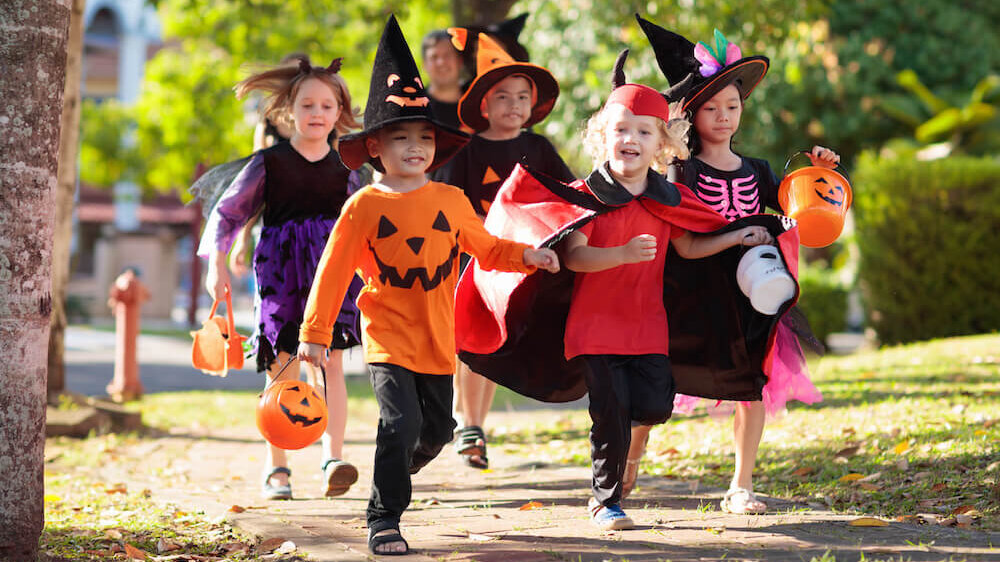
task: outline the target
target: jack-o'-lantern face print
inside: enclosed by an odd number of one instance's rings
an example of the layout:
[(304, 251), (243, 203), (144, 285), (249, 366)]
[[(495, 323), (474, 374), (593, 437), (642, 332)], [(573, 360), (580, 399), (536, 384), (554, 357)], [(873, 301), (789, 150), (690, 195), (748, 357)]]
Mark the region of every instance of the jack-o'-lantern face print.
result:
[(326, 414), (326, 407), (319, 395), (310, 388), (302, 388), (306, 385), (295, 385), (287, 388), (279, 397), (279, 406), (282, 413), (290, 424), (308, 427), (323, 421)]
[(824, 177), (820, 177), (813, 183), (816, 183), (815, 190), (817, 196), (824, 201), (832, 205), (840, 207), (844, 204), (845, 198), (845, 191), (843, 186), (838, 183), (829, 181)]
[(385, 99), (386, 102), (393, 103), (401, 107), (424, 107), (428, 105), (429, 99), (424, 93), (424, 87), (419, 76), (415, 76), (405, 80), (395, 73), (391, 73), (387, 78), (387, 90), (388, 94)]
[[(379, 281), (388, 286), (407, 289), (412, 288), (418, 279), (423, 291), (430, 291), (436, 288), (452, 274), (459, 254), (458, 231), (454, 230), (443, 211), (438, 211), (434, 219), (425, 225), (413, 225), (413, 217), (398, 217), (394, 220), (385, 214), (380, 217), (375, 240), (369, 240), (369, 246), (379, 271)], [(419, 232), (425, 236), (407, 236), (414, 232)]]

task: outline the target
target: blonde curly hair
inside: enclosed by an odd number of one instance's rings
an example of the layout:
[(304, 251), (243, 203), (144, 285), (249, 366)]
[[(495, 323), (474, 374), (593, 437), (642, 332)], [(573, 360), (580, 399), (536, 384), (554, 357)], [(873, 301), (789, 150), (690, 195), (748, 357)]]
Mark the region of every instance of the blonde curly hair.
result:
[[(661, 119), (657, 119), (657, 126), (661, 139), (661, 147), (654, 157), (651, 167), (659, 173), (666, 173), (668, 167), (675, 159), (687, 159), (690, 155), (687, 143), (687, 135), (691, 125), (682, 110), (684, 99), (670, 104), (669, 122), (665, 122)], [(607, 141), (606, 135), (607, 119), (605, 111), (607, 104), (589, 118), (584, 134), (583, 142), (586, 149), (592, 158), (594, 169), (608, 160)]]

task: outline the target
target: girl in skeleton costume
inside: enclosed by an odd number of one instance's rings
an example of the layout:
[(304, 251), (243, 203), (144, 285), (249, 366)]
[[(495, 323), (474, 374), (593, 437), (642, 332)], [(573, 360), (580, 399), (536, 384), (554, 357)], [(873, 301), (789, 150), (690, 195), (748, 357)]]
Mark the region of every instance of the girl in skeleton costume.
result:
[[(255, 298), (256, 326), (250, 340), (259, 371), (266, 371), (272, 379), (289, 361), (297, 361), (298, 331), (317, 264), (327, 238), (347, 198), (349, 172), (329, 142), (329, 136), (359, 127), (351, 106), (351, 99), (345, 81), (339, 76), (340, 58), (327, 67), (313, 67), (305, 56), (294, 65), (279, 66), (247, 78), (235, 88), (240, 98), (256, 89), (270, 94), (265, 103), (265, 117), (294, 124), (294, 132), (288, 142), (278, 143), (251, 156), (214, 205), (200, 243), (199, 255), (210, 259), (205, 285), (213, 299), (221, 296), (231, 277), (225, 261), (239, 230), (260, 212), (264, 225), (252, 260), (258, 288)], [(359, 344), (359, 313), (354, 303), (361, 282), (355, 277), (354, 290), (343, 300), (326, 363), (326, 396), (331, 417), (323, 437), (325, 496), (343, 495), (357, 479), (357, 468), (341, 459), (346, 416), (346, 390), (343, 377), (342, 350)], [(291, 499), (291, 491), (285, 451), (268, 444), (265, 460), (262, 494), (266, 499)], [(298, 378), (298, 364), (286, 369), (280, 378)], [(309, 369), (314, 381), (317, 373)]]
[[(704, 43), (693, 44), (684, 38), (637, 16), (640, 25), (652, 44), (660, 67), (672, 85), (664, 94), (671, 101), (680, 100), (693, 125), (689, 135), (690, 158), (682, 163), (680, 182), (686, 185), (704, 202), (730, 222), (750, 215), (763, 213), (767, 207), (783, 213), (778, 201), (779, 181), (766, 160), (747, 157), (733, 151), (732, 140), (738, 128), (745, 100), (767, 72), (769, 60), (762, 56), (743, 57), (739, 47), (727, 41), (720, 31), (715, 32), (716, 45), (714, 49)], [(810, 381), (803, 353), (786, 314), (777, 327), (773, 360), (764, 367), (768, 380), (763, 388), (761, 401), (723, 403), (708, 400), (708, 409), (734, 410), (735, 473), (721, 506), (724, 510), (736, 513), (762, 513), (768, 507), (752, 493), (752, 476), (766, 416), (781, 412), (790, 399), (810, 404), (820, 401), (823, 397)], [(650, 426), (639, 426), (633, 429), (632, 443), (626, 469), (625, 488), (629, 493), (634, 486)], [(816, 145), (810, 154), (814, 164), (834, 168), (840, 157), (831, 150)], [(690, 413), (702, 402), (701, 398), (679, 394), (675, 398), (674, 412)]]

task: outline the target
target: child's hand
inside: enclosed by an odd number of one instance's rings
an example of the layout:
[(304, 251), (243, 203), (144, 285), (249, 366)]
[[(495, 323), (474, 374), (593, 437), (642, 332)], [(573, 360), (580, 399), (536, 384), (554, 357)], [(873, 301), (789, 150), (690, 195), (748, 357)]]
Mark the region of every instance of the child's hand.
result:
[(765, 244), (772, 244), (774, 239), (765, 227), (759, 226), (749, 226), (734, 232), (739, 238), (739, 243), (743, 246), (755, 246)]
[(636, 263), (650, 261), (656, 257), (657, 245), (656, 239), (653, 235), (647, 234), (642, 234), (633, 238), (622, 247), (623, 255), (623, 263)]
[(324, 353), (326, 349), (323, 345), (305, 342), (300, 342), (297, 352), (297, 358), (301, 361), (307, 362), (313, 365), (318, 366), (322, 365), (324, 358)]
[(840, 157), (837, 153), (830, 149), (818, 145), (813, 147), (812, 151), (808, 155), (813, 164), (819, 166), (834, 169), (840, 161)]
[(228, 269), (224, 265), (220, 267), (215, 265), (210, 262), (206, 276), (205, 284), (208, 293), (213, 300), (218, 300), (224, 296), (224, 291), (230, 284), (230, 277)]
[(524, 250), (523, 260), (525, 265), (532, 266), (546, 270), (552, 273), (557, 273), (560, 268), (558, 257), (554, 251), (548, 248), (534, 249), (528, 248)]

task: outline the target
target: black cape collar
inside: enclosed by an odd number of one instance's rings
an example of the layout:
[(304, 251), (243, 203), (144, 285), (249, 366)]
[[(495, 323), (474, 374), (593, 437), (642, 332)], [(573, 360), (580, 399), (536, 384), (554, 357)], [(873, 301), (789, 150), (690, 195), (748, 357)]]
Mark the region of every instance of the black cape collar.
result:
[(674, 207), (680, 204), (681, 194), (675, 185), (653, 169), (649, 169), (647, 173), (647, 189), (638, 196), (634, 196), (611, 175), (607, 161), (596, 169), (584, 180), (591, 193), (602, 203), (609, 206), (622, 206), (637, 198), (644, 197), (652, 200), (662, 205)]

